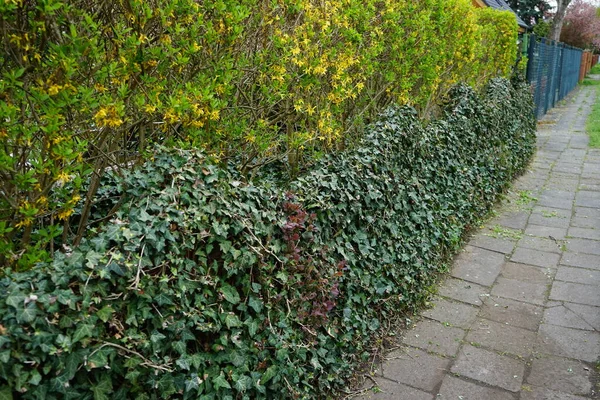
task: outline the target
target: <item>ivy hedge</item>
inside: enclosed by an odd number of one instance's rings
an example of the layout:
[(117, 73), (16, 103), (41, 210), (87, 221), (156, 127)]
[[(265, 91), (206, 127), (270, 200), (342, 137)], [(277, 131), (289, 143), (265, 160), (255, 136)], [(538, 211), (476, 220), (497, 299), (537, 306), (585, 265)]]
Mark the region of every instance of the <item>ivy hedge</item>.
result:
[(220, 168), (201, 151), (159, 149), (151, 161), (126, 176), (119, 187), (127, 199), (117, 216), (74, 249), (58, 254), (53, 261), (25, 272), (8, 272), (0, 281), (0, 398), (55, 399), (129, 399), (194, 398), (205, 399), (322, 398), (344, 387), (345, 381), (360, 362), (383, 321), (399, 311), (417, 307), (428, 294), (427, 290), (458, 248), (465, 231), (480, 218), (527, 163), (534, 149), (534, 122), (531, 97), (525, 83), (495, 79), (480, 96), (467, 86), (457, 86), (449, 95), (440, 118), (424, 125), (411, 107), (391, 107), (372, 125), (358, 148), (327, 157), (284, 190), (270, 181), (246, 182), (235, 168)]

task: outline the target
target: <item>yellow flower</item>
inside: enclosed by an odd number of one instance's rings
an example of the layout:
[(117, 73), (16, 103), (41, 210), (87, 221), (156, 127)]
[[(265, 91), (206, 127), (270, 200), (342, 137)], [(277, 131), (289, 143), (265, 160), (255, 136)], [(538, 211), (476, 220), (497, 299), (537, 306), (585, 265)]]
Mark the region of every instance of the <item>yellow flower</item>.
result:
[(71, 176), (64, 171), (61, 171), (57, 176), (56, 178), (58, 183), (62, 186), (63, 185), (71, 180)]
[(27, 227), (30, 226), (32, 223), (32, 219), (30, 218), (26, 218), (15, 224), (16, 229), (17, 228)]
[(61, 88), (61, 86), (54, 84), (48, 88), (48, 94), (51, 96), (57, 95)]
[(73, 214), (74, 210), (72, 208), (70, 209), (65, 209), (58, 212), (57, 216), (59, 220), (64, 220), (66, 219)]
[(219, 120), (220, 116), (220, 110), (212, 110), (210, 114), (210, 119), (214, 121), (215, 121)]
[(101, 127), (111, 127), (116, 128), (123, 124), (123, 121), (120, 117), (117, 108), (113, 105), (108, 105), (106, 106), (102, 106), (95, 115), (94, 118), (95, 122)]

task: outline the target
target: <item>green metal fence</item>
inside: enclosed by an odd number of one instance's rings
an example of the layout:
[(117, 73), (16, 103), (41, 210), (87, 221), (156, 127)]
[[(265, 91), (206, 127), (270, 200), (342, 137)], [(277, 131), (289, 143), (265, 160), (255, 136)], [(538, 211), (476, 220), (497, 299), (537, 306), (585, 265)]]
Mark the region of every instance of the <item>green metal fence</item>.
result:
[(533, 35), (529, 35), (523, 38), (523, 48), (527, 50), (528, 63), (527, 68), (527, 79), (531, 83), (534, 97), (536, 118), (541, 118), (547, 111), (555, 106), (557, 102), (561, 100), (576, 87), (578, 82), (583, 50), (544, 38), (538, 39)]

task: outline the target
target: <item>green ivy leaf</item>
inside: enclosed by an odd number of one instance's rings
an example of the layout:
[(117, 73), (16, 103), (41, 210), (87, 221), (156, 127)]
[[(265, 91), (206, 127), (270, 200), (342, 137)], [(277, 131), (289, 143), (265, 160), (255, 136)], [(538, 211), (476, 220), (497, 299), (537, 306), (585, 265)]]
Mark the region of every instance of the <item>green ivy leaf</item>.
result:
[(226, 326), (230, 329), (233, 327), (237, 327), (241, 326), (241, 322), (238, 317), (235, 314), (229, 313), (225, 316), (225, 322)]
[(244, 324), (248, 327), (248, 332), (251, 337), (254, 337), (259, 327), (259, 323), (256, 320), (252, 319), (248, 319), (250, 320), (246, 320)]
[(240, 367), (246, 364), (247, 363), (247, 359), (245, 355), (241, 352), (235, 350), (231, 352), (230, 357), (229, 357), (232, 364), (236, 367)]
[(277, 366), (273, 365), (272, 365), (264, 372), (260, 379), (260, 384), (263, 385), (265, 384), (277, 374)]
[(263, 308), (263, 304), (262, 300), (259, 299), (254, 296), (249, 296), (248, 300), (248, 304), (256, 313), (260, 314)]
[(18, 322), (25, 323), (29, 323), (34, 321), (38, 313), (38, 309), (35, 303), (28, 303), (25, 307), (17, 310), (16, 316)]
[(1, 387), (0, 388), (0, 400), (13, 400), (13, 397), (11, 388), (7, 386), (3, 386)]
[(110, 400), (109, 394), (113, 393), (113, 388), (112, 383), (110, 377), (107, 376), (101, 380), (98, 384), (92, 386), (91, 389), (94, 396), (94, 400)]
[(221, 374), (213, 379), (212, 381), (215, 388), (217, 390), (220, 388), (231, 389), (231, 387), (229, 383), (226, 379), (222, 371)]
[(98, 310), (96, 314), (103, 322), (107, 322), (111, 317), (114, 312), (114, 310), (111, 305), (107, 305), (102, 308), (103, 309)]
[(240, 297), (236, 289), (232, 286), (227, 284), (223, 284), (223, 285), (220, 289), (220, 291), (225, 299), (227, 301), (233, 304), (238, 304), (240, 301)]
[(250, 388), (252, 387), (252, 379), (247, 376), (243, 375), (236, 378), (234, 382), (234, 387), (238, 392), (242, 392), (242, 393), (246, 391)]
[(91, 337), (93, 336), (94, 326), (89, 324), (82, 324), (77, 327), (77, 328), (73, 334), (72, 343), (75, 343), (86, 337)]
[(164, 293), (161, 292), (154, 296), (154, 301), (158, 304), (162, 306), (163, 305), (172, 305), (173, 303), (170, 297), (168, 296)]

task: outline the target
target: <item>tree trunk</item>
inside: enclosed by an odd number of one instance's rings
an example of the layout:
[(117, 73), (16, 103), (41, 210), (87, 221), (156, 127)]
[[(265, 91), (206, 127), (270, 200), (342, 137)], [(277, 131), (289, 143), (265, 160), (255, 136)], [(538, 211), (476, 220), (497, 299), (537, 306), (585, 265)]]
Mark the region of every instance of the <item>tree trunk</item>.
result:
[(553, 20), (549, 35), (549, 38), (555, 41), (559, 41), (564, 19), (565, 17), (567, 8), (571, 1), (572, 0), (557, 0), (557, 10)]

